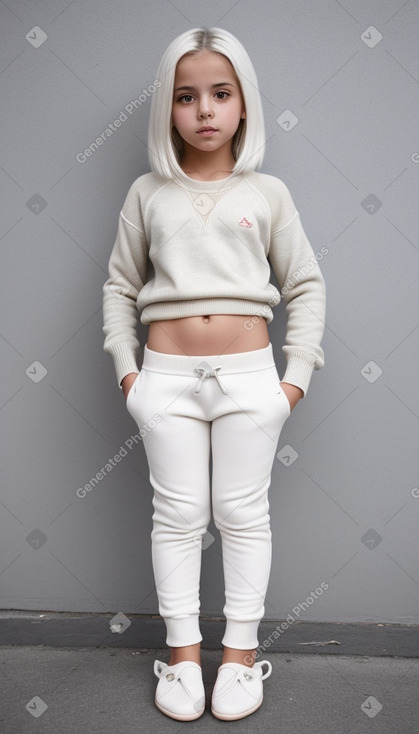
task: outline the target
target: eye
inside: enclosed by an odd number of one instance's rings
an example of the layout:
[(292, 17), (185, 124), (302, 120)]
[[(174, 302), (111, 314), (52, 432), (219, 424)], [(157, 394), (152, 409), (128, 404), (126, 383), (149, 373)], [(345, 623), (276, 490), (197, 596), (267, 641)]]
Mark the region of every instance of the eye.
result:
[[(225, 91), (220, 90), (215, 93), (215, 97), (219, 99), (221, 101), (229, 97), (230, 95), (229, 93)], [(184, 94), (179, 97), (177, 101), (180, 102), (184, 101), (188, 104), (190, 100), (194, 99), (192, 94)], [(218, 96), (218, 95), (222, 95), (223, 96)]]

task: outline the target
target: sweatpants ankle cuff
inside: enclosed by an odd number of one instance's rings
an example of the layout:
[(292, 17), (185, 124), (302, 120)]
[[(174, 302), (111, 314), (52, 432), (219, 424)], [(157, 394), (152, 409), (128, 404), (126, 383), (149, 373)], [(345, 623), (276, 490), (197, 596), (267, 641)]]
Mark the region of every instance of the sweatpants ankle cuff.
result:
[(200, 632), (199, 621), (199, 615), (193, 615), (183, 618), (164, 618), (167, 633), (166, 644), (171, 647), (180, 647), (188, 645), (193, 645), (203, 640), (202, 636)]
[(225, 646), (237, 649), (250, 650), (256, 649), (258, 646), (258, 638), (257, 634), (260, 620), (242, 622), (244, 621), (227, 620), (225, 633), (221, 643)]

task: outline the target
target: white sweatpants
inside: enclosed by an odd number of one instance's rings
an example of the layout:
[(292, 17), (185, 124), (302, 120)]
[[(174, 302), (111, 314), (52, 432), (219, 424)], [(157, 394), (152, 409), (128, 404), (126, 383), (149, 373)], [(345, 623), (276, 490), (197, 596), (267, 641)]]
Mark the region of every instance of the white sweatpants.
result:
[[(154, 351), (145, 346), (142, 368), (127, 396), (127, 408), (141, 430), (154, 493), (153, 500), (152, 560), (160, 614), (165, 621), (167, 633), (166, 643), (172, 647), (194, 644), (202, 640), (199, 625), (200, 600), (199, 591), (202, 545), (211, 513), (211, 493), (214, 524), (221, 534), (224, 572), (226, 630), (221, 644), (238, 649), (258, 648), (258, 626), (265, 612), (264, 603), (271, 566), (271, 537), (268, 496), (272, 468), (280, 432), (290, 413), (290, 404), (280, 385), (270, 342), (266, 348), (233, 354), (194, 356), (173, 355)], [(212, 448), (212, 487), (210, 483), (209, 461)]]

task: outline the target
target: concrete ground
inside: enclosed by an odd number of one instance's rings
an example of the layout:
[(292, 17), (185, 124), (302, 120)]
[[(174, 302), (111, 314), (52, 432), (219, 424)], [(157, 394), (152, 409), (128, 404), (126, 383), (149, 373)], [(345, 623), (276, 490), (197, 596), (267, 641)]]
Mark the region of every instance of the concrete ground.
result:
[(154, 693), (157, 681), (152, 670), (155, 658), (168, 662), (168, 650), (135, 650), (130, 648), (17, 646), (0, 647), (0, 730), (1, 734), (122, 734), (178, 732), (182, 730), (203, 734), (219, 732), (262, 732), (266, 734), (419, 734), (419, 658), (353, 656), (320, 654), (270, 653), (261, 656), (271, 662), (273, 669), (271, 676), (264, 681), (264, 700), (261, 708), (249, 717), (235, 722), (223, 722), (213, 717), (210, 711), (210, 698), (221, 656), (221, 651), (202, 650), (203, 675), (207, 696), (207, 707), (203, 716), (194, 722), (178, 722), (162, 714), (154, 705)]

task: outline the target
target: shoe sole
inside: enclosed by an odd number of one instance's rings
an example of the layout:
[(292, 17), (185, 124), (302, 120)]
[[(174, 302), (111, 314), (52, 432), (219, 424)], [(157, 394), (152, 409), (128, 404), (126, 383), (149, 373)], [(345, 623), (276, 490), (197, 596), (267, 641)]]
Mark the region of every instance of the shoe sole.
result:
[(197, 719), (202, 716), (205, 710), (205, 705), (200, 712), (193, 714), (176, 714), (166, 709), (160, 704), (155, 699), (155, 704), (158, 709), (164, 714), (169, 717), (176, 720), (183, 721), (189, 721)]
[(264, 699), (260, 699), (262, 700), (255, 706), (245, 712), (238, 714), (223, 714), (218, 712), (213, 708), (211, 706), (211, 711), (214, 716), (218, 719), (228, 721), (234, 720), (238, 720), (246, 717), (252, 714), (260, 708)]

